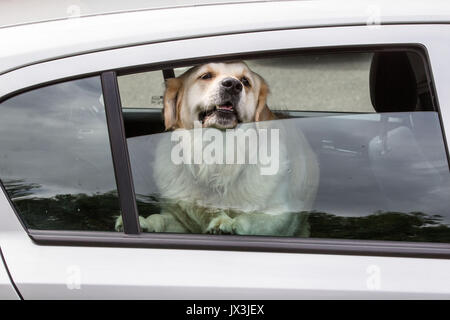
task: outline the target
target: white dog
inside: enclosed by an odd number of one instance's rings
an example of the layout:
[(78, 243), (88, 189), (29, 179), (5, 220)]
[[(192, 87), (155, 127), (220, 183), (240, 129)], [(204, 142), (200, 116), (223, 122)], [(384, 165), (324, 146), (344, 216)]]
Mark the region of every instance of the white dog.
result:
[[(252, 71), (242, 62), (227, 63), (212, 63), (192, 68), (180, 76), (167, 81), (164, 99), (164, 118), (166, 130), (173, 130), (171, 134), (165, 133), (156, 147), (156, 157), (153, 168), (154, 178), (162, 199), (162, 214), (153, 214), (146, 218), (140, 217), (141, 229), (151, 232), (166, 232), (290, 236), (309, 236), (309, 230), (306, 211), (312, 208), (319, 181), (319, 170), (316, 157), (300, 130), (295, 125), (294, 120), (277, 120), (265, 103), (269, 89), (262, 77)], [(230, 141), (226, 139), (232, 132), (238, 138), (233, 150), (244, 154), (245, 160), (261, 156), (260, 150), (252, 145), (256, 141), (259, 145), (271, 142), (271, 160), (276, 161), (275, 172), (261, 174), (268, 164), (260, 161), (233, 163), (207, 163), (203, 160), (199, 162), (195, 159), (203, 149), (194, 150), (197, 142), (204, 146), (205, 134), (214, 138), (215, 147), (221, 147), (226, 159)], [(174, 161), (174, 134), (184, 137), (177, 147), (183, 149), (184, 164)], [(122, 222), (120, 217), (115, 227), (120, 229)], [(238, 139), (243, 134), (249, 139)], [(195, 128), (196, 122), (201, 128)]]

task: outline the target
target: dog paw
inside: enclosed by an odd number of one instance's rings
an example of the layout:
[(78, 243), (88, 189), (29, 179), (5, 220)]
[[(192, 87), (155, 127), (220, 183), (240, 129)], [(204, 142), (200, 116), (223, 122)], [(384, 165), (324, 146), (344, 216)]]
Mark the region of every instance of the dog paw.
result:
[(141, 230), (147, 232), (164, 232), (165, 230), (165, 223), (164, 218), (162, 215), (158, 214), (154, 214), (147, 217), (148, 218), (139, 217), (140, 224), (141, 226)]
[(234, 219), (233, 219), (226, 215), (221, 215), (211, 220), (206, 230), (206, 233), (213, 234), (234, 234)]
[[(140, 226), (142, 231), (152, 232), (156, 232), (154, 231), (148, 231), (155, 229), (151, 227), (148, 222), (147, 219), (140, 216), (139, 215), (139, 220)], [(124, 231), (123, 222), (122, 216), (118, 216), (115, 223), (115, 230), (119, 232), (123, 232)]]
[(122, 216), (118, 216), (115, 223), (115, 230), (119, 232), (123, 232), (124, 231), (123, 228), (123, 223)]
[(232, 229), (233, 227), (233, 232), (234, 234), (243, 235), (256, 235), (259, 233), (254, 233), (255, 231), (251, 221), (247, 216), (248, 215), (240, 215), (234, 219)]

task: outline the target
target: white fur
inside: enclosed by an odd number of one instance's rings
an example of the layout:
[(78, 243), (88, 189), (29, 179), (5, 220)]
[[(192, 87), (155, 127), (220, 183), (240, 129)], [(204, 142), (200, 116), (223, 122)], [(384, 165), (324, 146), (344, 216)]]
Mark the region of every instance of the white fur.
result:
[[(279, 130), (278, 159), (278, 170), (275, 175), (261, 175), (261, 163), (251, 164), (175, 164), (171, 156), (174, 144), (171, 140), (171, 133), (164, 134), (156, 147), (156, 157), (153, 169), (154, 178), (162, 198), (166, 200), (160, 215), (154, 214), (144, 219), (140, 219), (142, 229), (154, 232), (226, 233), (252, 235), (294, 236), (309, 236), (306, 211), (311, 210), (319, 184), (319, 169), (316, 157), (302, 133), (298, 128), (295, 120), (279, 120), (255, 122), (255, 114), (260, 97), (258, 95), (263, 79), (251, 72), (245, 64), (234, 63), (230, 64), (210, 64), (192, 69), (178, 78), (183, 80), (183, 90), (180, 113), (182, 126), (179, 130), (191, 130), (200, 112), (215, 102), (218, 84), (225, 76), (239, 78), (242, 73), (251, 81), (251, 88), (243, 90), (237, 110), (243, 122), (242, 127), (260, 129)], [(207, 70), (213, 70), (216, 76), (210, 81), (199, 81), (197, 77)], [(237, 149), (248, 154), (248, 148), (241, 144)], [(191, 146), (199, 136), (190, 133)], [(216, 130), (215, 134), (225, 135), (225, 131), (209, 128), (205, 130)], [(174, 110), (167, 115), (176, 114)], [(175, 106), (174, 102), (167, 105)]]
[[(305, 213), (297, 214), (311, 209), (314, 201), (318, 185), (319, 171), (316, 158), (303, 135), (293, 124), (291, 120), (264, 121), (264, 128), (280, 130), (279, 165), (277, 175), (261, 175), (260, 164), (174, 164), (170, 157), (173, 144), (168, 133), (158, 144), (156, 152), (157, 156), (153, 170), (155, 180), (162, 196), (180, 204), (176, 210), (188, 209), (186, 214), (169, 210), (166, 214), (176, 215), (178, 220), (192, 219), (202, 223), (196, 216), (195, 210), (202, 208), (212, 208), (209, 223), (198, 230), (199, 232), (289, 236), (308, 236), (309, 232)], [(225, 131), (213, 129), (218, 131), (225, 136)], [(195, 135), (191, 133), (190, 138), (194, 140)]]
[[(188, 164), (174, 165), (170, 158), (172, 145), (169, 133), (158, 144), (156, 152), (157, 158), (153, 170), (155, 180), (162, 196), (168, 198), (189, 201), (195, 201), (197, 205), (224, 209), (231, 208), (245, 212), (251, 212), (256, 211), (274, 215), (290, 211), (310, 210), (315, 196), (315, 191), (310, 189), (317, 188), (318, 180), (317, 160), (302, 134), (290, 124), (291, 128), (287, 128), (286, 120), (276, 120), (263, 123), (266, 129), (277, 129), (281, 131), (279, 151), (279, 166), (278, 173), (273, 175), (261, 175), (260, 164)], [(222, 135), (225, 135), (225, 131), (210, 128), (209, 130), (215, 130)], [(194, 144), (195, 135), (191, 133), (192, 145)], [(289, 143), (290, 149), (285, 145)]]

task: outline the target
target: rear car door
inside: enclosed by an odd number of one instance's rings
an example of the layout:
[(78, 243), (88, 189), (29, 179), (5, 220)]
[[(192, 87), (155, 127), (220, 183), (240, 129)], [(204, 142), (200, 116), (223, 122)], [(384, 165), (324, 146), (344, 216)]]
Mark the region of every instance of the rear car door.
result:
[[(0, 245), (13, 282), (24, 299), (83, 299), (98, 298), (139, 299), (304, 298), (448, 298), (450, 285), (448, 276), (450, 249), (445, 241), (433, 241), (431, 236), (421, 241), (394, 241), (374, 236), (370, 239), (326, 232), (319, 237), (303, 238), (222, 235), (143, 233), (139, 227), (137, 212), (144, 209), (136, 200), (138, 186), (132, 151), (126, 137), (127, 121), (138, 128), (138, 122), (124, 104), (120, 77), (143, 71), (154, 70), (160, 74), (165, 70), (188, 66), (190, 60), (199, 63), (215, 60), (270, 55), (281, 57), (290, 51), (321, 48), (321, 54), (360, 48), (400, 48), (412, 44), (425, 48), (440, 109), (434, 113), (442, 152), (446, 154), (442, 132), (448, 131), (450, 112), (446, 105), (450, 100), (446, 87), (450, 80), (447, 63), (442, 59), (450, 54), (444, 43), (449, 30), (444, 26), (412, 25), (379, 26), (376, 34), (365, 26), (282, 30), (195, 38), (120, 48), (90, 53), (34, 64), (3, 74), (0, 78), (1, 95), (0, 109), (8, 111), (11, 133), (3, 145), (2, 192), (0, 196)], [(321, 149), (339, 155), (348, 154), (351, 162), (357, 151), (330, 135), (324, 135), (317, 141)], [(114, 224), (118, 215), (123, 216), (124, 232), (114, 231)], [(381, 115), (368, 115), (367, 124), (381, 122)], [(393, 115), (386, 125), (399, 123), (401, 117)], [(153, 120), (161, 109), (143, 113)], [(322, 223), (332, 223), (328, 216), (317, 216)], [(352, 115), (347, 115), (342, 122), (352, 123)], [(445, 238), (448, 226), (443, 225), (440, 230)], [(384, 195), (389, 195), (389, 187), (381, 186)], [(158, 104), (160, 98), (157, 94), (153, 103)], [(308, 119), (303, 109), (300, 118)]]
[(2, 258), (0, 265), (0, 299), (3, 300), (16, 300), (20, 299), (20, 297), (14, 287), (12, 283), (8, 272)]

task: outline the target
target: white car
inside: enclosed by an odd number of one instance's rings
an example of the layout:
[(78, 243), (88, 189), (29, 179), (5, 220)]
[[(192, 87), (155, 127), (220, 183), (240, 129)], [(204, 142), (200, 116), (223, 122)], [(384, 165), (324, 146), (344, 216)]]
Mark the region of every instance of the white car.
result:
[[(41, 16), (25, 3), (0, 2), (0, 184), (0, 299), (324, 299), (331, 298), (384, 299), (409, 298), (450, 299), (450, 187), (448, 137), (450, 130), (450, 5), (447, 0), (437, 1), (219, 1), (204, 1), (161, 1), (148, 5), (141, 1), (97, 2), (95, 6), (75, 2), (68, 7), (57, 1), (42, 1)], [(155, 183), (153, 165), (157, 138), (166, 135), (162, 113), (165, 80), (178, 76), (193, 66), (214, 62), (238, 61), (245, 61), (249, 68), (261, 75), (270, 86), (269, 107), (282, 124), (286, 120), (300, 128), (317, 158), (320, 176), (314, 203), (306, 212), (307, 234), (299, 237), (282, 234), (209, 234), (204, 232), (148, 232), (139, 221), (161, 212), (162, 200)], [(287, 148), (296, 149), (295, 141)]]

